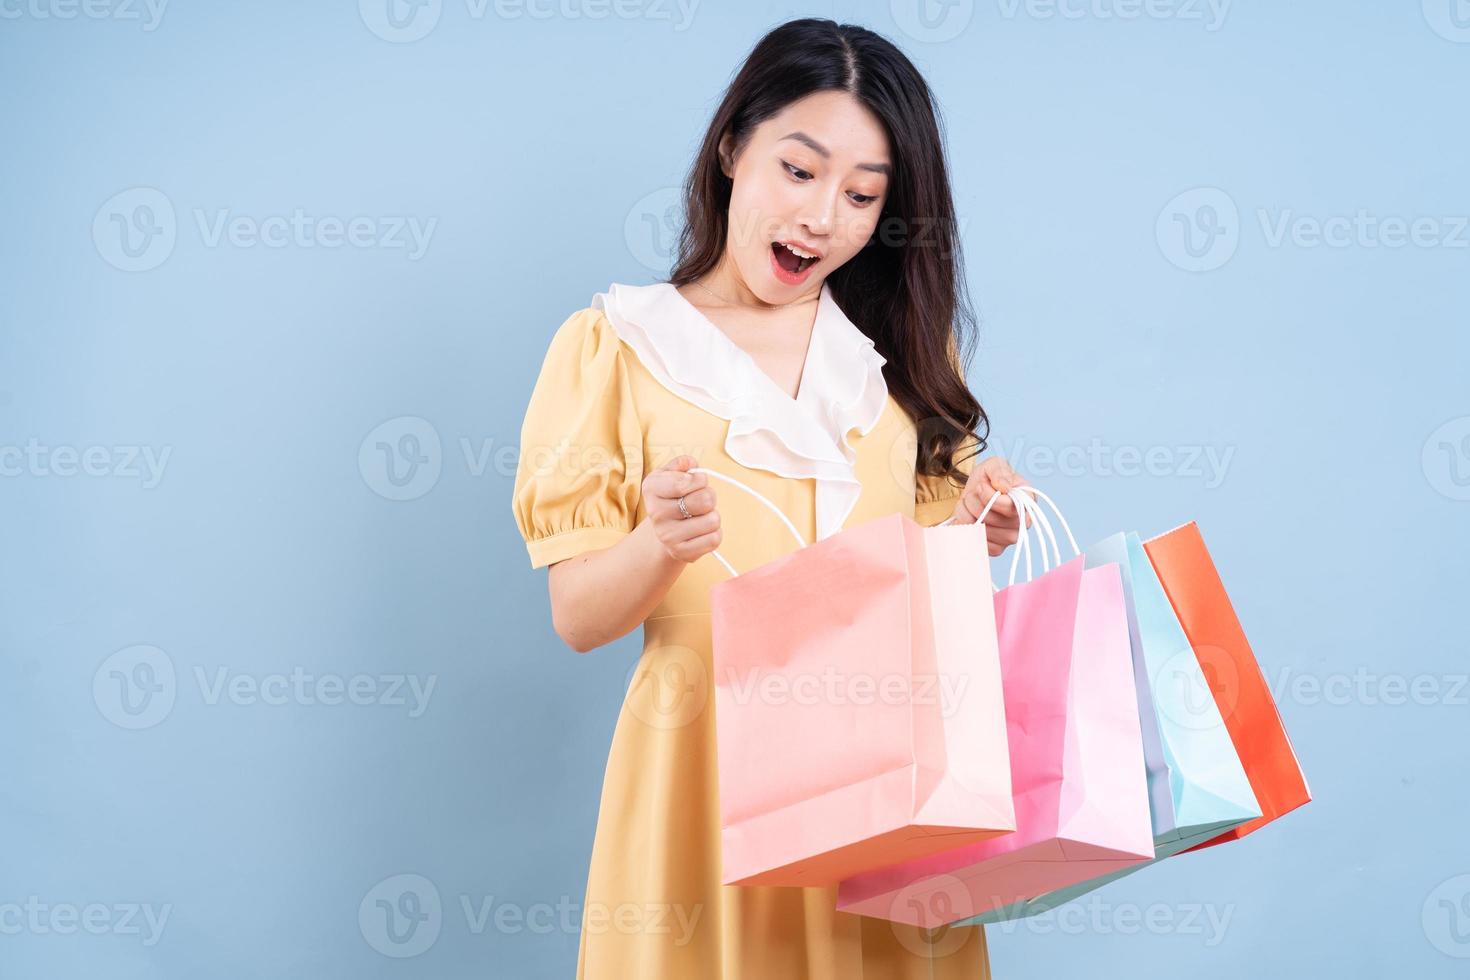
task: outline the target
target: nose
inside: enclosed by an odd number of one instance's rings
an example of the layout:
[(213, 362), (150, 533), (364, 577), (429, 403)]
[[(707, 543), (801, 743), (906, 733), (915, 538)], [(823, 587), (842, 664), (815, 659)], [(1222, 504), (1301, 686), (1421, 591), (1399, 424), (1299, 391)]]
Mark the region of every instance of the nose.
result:
[(800, 222), (812, 237), (826, 237), (832, 233), (835, 216), (837, 188), (830, 190), (820, 190), (808, 197)]

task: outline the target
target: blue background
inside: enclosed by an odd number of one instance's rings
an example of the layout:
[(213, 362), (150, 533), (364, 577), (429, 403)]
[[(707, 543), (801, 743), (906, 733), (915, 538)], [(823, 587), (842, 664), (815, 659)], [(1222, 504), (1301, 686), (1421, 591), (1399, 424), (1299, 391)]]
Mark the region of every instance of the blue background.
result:
[[(600, 18), (574, 2), (537, 17), (449, 0), (394, 28), (378, 3), (170, 3), (151, 25), (142, 6), (63, 18), (66, 0), (7, 0), (0, 23), (0, 84), (4, 88), (0, 253), (0, 730), (7, 758), (0, 794), (0, 972), (9, 977), (570, 977), (577, 924), (607, 747), (640, 632), (583, 658), (561, 646), (551, 627), (544, 571), (531, 572), (508, 505), (521, 415), (552, 331), (610, 282), (652, 282), (668, 270), (666, 209), (728, 76), (765, 28), (799, 14), (861, 22), (893, 38), (915, 59), (942, 100), (972, 292), (986, 322), (970, 380), (994, 419), (995, 449), (1064, 504), (1081, 538), (1199, 521), (1285, 716), (1317, 800), (1243, 842), (1170, 861), (1102, 889), (1094, 912), (989, 930), (996, 977), (1463, 976), (1470, 953), (1465, 602), (1470, 521), (1470, 241), (1464, 96), (1470, 77), (1470, 10), (1443, 3), (1238, 2), (1217, 15), (1182, 0), (1127, 19), (1110, 0), (1073, 0), (1068, 17), (1004, 0), (916, 11), (910, 3), (699, 4), (688, 21), (663, 2)], [(371, 924), (377, 899), (405, 888), (439, 898), (410, 957)], [(218, 677), (267, 686), (295, 671), (360, 685), (360, 704), (215, 692)], [(299, 210), (313, 221), (365, 218), (360, 245), (325, 246), (332, 232), (248, 245), (250, 229)], [(1314, 245), (1310, 223), (1357, 215), (1427, 221), (1421, 242), (1394, 247), (1373, 230)], [(396, 218), (434, 223), (422, 255), (393, 244)], [(129, 904), (170, 915), (153, 942)], [(422, 711), (394, 681), (434, 683)], [(243, 219), (235, 239), (208, 234), (220, 217)], [(65, 928), (68, 914), (96, 916), (97, 932)], [(1138, 928), (1150, 907), (1173, 925)]]

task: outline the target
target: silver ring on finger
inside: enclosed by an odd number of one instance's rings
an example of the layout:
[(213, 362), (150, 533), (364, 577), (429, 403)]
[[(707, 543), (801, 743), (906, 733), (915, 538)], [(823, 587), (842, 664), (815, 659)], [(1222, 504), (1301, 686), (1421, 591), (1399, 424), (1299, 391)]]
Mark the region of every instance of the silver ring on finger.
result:
[(682, 496), (677, 499), (678, 508), (681, 514), (681, 519), (687, 519), (693, 516), (688, 510), (685, 503), (685, 497)]

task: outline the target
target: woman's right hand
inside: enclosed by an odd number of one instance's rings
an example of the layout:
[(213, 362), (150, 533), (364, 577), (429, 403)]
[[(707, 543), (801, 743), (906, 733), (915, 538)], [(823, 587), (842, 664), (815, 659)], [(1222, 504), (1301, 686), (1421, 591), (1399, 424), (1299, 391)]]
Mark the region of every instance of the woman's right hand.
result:
[[(714, 489), (709, 486), (706, 474), (686, 472), (699, 464), (692, 456), (682, 455), (647, 475), (641, 485), (647, 516), (652, 522), (658, 539), (670, 557), (689, 563), (716, 549), (721, 541), (720, 522)], [(685, 519), (678, 506), (678, 499), (682, 496), (690, 516)]]

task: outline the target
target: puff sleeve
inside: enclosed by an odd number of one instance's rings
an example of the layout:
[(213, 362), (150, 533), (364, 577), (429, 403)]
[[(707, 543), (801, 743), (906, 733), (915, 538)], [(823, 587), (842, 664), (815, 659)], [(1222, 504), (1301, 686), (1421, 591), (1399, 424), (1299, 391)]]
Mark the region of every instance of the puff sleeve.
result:
[(576, 555), (613, 546), (635, 528), (643, 474), (643, 433), (632, 395), (630, 376), (621, 341), (601, 311), (589, 308), (576, 312), (559, 327), (551, 340), (523, 420), (512, 504), (516, 524), (526, 544), (533, 570)]
[[(954, 512), (956, 504), (964, 489), (964, 485), (944, 476), (916, 473), (915, 521), (924, 526), (932, 526), (947, 520)], [(972, 452), (976, 442), (973, 436), (966, 436), (955, 456), (964, 456)], [(957, 463), (957, 467), (967, 478), (976, 461), (976, 457), (971, 456)]]

